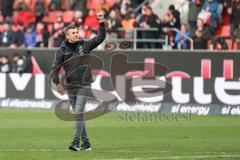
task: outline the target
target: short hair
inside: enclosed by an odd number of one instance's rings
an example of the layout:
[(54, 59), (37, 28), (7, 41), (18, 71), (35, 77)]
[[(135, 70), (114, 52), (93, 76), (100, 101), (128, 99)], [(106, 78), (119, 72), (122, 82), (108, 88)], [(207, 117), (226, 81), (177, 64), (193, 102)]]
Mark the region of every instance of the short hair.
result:
[(18, 53), (13, 53), (13, 57), (12, 55), (13, 59), (15, 57), (22, 58), (22, 55)]
[(1, 57), (4, 58), (8, 59), (10, 58), (6, 55), (2, 55)]
[(70, 25), (66, 27), (64, 31), (65, 36), (67, 32), (71, 29), (75, 29), (79, 28), (75, 25)]
[(175, 6), (172, 4), (169, 6), (169, 10), (175, 10)]

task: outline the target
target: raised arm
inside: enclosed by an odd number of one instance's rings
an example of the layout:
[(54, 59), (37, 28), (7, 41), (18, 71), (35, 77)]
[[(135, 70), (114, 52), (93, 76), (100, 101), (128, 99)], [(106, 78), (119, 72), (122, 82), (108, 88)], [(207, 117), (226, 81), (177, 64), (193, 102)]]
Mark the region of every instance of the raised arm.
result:
[(98, 35), (90, 40), (86, 41), (85, 42), (86, 49), (90, 52), (92, 50), (100, 45), (104, 40), (106, 36), (106, 31), (104, 21), (104, 13), (100, 11), (100, 12), (97, 13), (97, 17), (99, 21), (100, 25), (98, 33)]

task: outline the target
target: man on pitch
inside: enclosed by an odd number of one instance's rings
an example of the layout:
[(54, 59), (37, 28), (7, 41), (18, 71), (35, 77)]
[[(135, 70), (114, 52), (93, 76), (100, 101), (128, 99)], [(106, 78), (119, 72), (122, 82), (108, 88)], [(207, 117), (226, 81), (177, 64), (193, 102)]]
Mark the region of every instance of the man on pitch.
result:
[[(70, 71), (67, 67), (66, 63), (70, 59), (76, 56), (81, 56), (89, 53), (95, 48), (103, 42), (106, 36), (104, 21), (104, 12), (101, 11), (97, 13), (97, 17), (99, 21), (100, 25), (99, 30), (97, 36), (90, 40), (86, 41), (82, 39), (79, 39), (78, 34), (78, 27), (72, 25), (67, 27), (65, 31), (65, 35), (66, 39), (62, 42), (61, 46), (57, 49), (52, 67), (51, 68), (51, 79), (56, 85), (58, 93), (63, 95), (65, 90), (67, 91), (70, 103), (73, 108), (74, 113), (79, 113), (83, 112), (87, 101), (87, 97), (89, 94), (89, 90), (85, 89), (86, 88), (82, 86), (89, 86), (93, 82), (89, 65), (85, 65), (78, 69), (74, 68), (73, 73), (66, 77), (66, 84), (71, 87), (64, 86), (61, 82), (58, 75), (62, 65), (66, 73), (67, 76)], [(72, 142), (68, 149), (75, 151), (84, 150), (91, 150), (91, 147), (83, 118), (82, 120), (76, 119), (75, 128), (75, 133)], [(80, 139), (82, 143), (80, 148)]]

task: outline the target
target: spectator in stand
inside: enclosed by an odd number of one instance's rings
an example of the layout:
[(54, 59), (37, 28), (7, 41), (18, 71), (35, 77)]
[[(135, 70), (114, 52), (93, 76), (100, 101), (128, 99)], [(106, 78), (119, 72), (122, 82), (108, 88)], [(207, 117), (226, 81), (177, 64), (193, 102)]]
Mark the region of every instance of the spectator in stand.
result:
[(47, 28), (47, 25), (45, 25), (41, 22), (38, 22), (36, 28), (36, 33), (37, 35), (36, 40), (37, 44), (36, 42), (36, 47), (48, 47), (48, 40), (50, 36)]
[(162, 20), (159, 22), (160, 28), (166, 27), (169, 28), (177, 28), (177, 25), (176, 20), (172, 13), (170, 12), (168, 12), (164, 14), (164, 16), (163, 20)]
[(95, 8), (97, 12), (101, 10), (107, 11), (108, 12), (110, 8), (110, 7), (106, 0), (99, 0), (99, 2), (95, 7)]
[(194, 45), (193, 43), (194, 47), (194, 49), (207, 49), (208, 40), (207, 42), (206, 39), (204, 37), (203, 31), (201, 30), (197, 30), (199, 29), (195, 30), (195, 33), (192, 37)]
[(222, 15), (224, 7), (227, 7), (227, 4), (228, 0), (217, 0), (218, 4), (218, 12), (217, 10), (219, 22), (221, 25), (222, 21)]
[(23, 23), (26, 28), (27, 26), (28, 28), (29, 24), (37, 22), (36, 21), (36, 16), (34, 12), (32, 12), (30, 7), (26, 1), (24, 0), (20, 0), (16, 2), (19, 2), (15, 5), (17, 5), (16, 9), (18, 12), (15, 22), (18, 23)]
[(175, 44), (178, 49), (189, 49), (189, 42), (187, 38), (185, 37), (190, 37), (190, 33), (187, 28), (187, 25), (185, 24), (181, 24), (181, 31), (176, 34), (175, 39)]
[(240, 23), (240, 0), (234, 0), (231, 5), (229, 9), (230, 19), (230, 35), (232, 40), (234, 41), (235, 35), (234, 37), (234, 33), (236, 29)]
[(32, 48), (36, 47), (37, 41), (37, 36), (36, 32), (35, 27), (34, 25), (29, 25), (26, 30), (25, 34), (24, 35), (24, 43), (25, 47)]
[(36, 47), (43, 47), (44, 46), (43, 41), (43, 36), (44, 28), (44, 24), (42, 22), (38, 22), (36, 25)]
[(118, 16), (116, 11), (115, 10), (111, 10), (109, 14), (109, 17), (107, 21), (107, 29), (109, 33), (109, 36), (114, 39), (118, 37), (117, 34), (119, 33), (118, 28), (122, 27), (121, 26), (120, 21), (121, 23), (120, 17)]
[[(239, 26), (235, 29), (234, 34), (234, 40), (236, 40), (232, 43), (234, 43), (236, 42), (237, 44), (237, 49), (240, 49), (240, 24), (237, 25)], [(234, 45), (235, 44), (233, 44), (233, 45)], [(233, 49), (233, 46), (232, 47)]]
[(131, 4), (130, 7), (135, 9), (137, 7), (145, 1), (143, 0), (130, 0), (131, 3), (129, 4)]
[(53, 30), (54, 36), (53, 34), (54, 42), (54, 47), (59, 47), (64, 39), (65, 39), (64, 32), (64, 28), (65, 26), (63, 22), (63, 18), (60, 14), (59, 16), (57, 16), (55, 24), (54, 22)]
[(8, 47), (13, 44), (13, 35), (14, 33), (10, 27), (10, 26), (8, 23), (4, 23), (3, 27), (3, 31), (0, 36), (0, 40), (1, 46), (6, 47)]
[(75, 11), (74, 14), (73, 20), (71, 24), (77, 26), (83, 25), (84, 17), (84, 13), (81, 11)]
[[(151, 8), (150, 7), (146, 7), (143, 11), (143, 15), (140, 19), (138, 23), (139, 27), (143, 28), (144, 29), (158, 28), (159, 19), (158, 16), (153, 13)], [(141, 31), (141, 37), (144, 39), (158, 39), (159, 37), (158, 31)], [(157, 43), (155, 42), (146, 42), (143, 44), (143, 48), (157, 48)]]
[(75, 11), (81, 11), (83, 13), (83, 17), (87, 17), (86, 16), (88, 12), (86, 8), (87, 2), (87, 0), (72, 0), (72, 2), (71, 9)]
[(0, 70), (0, 72), (3, 73), (8, 73), (12, 72), (12, 64), (9, 60), (8, 56), (4, 55), (2, 57), (1, 55), (1, 60), (0, 67), (1, 65)]
[[(92, 31), (97, 32), (99, 28), (99, 23), (96, 16), (95, 11), (96, 10), (91, 9), (90, 8), (89, 13), (84, 22), (84, 30), (85, 28), (86, 32), (90, 32)], [(88, 34), (89, 35), (92, 33)]]
[(196, 27), (196, 23), (198, 15), (201, 10), (202, 5), (204, 1), (205, 0), (189, 0), (189, 7), (188, 16), (188, 20), (190, 27), (190, 31), (193, 32), (194, 32), (194, 30)]
[(181, 26), (180, 13), (178, 10), (176, 10), (174, 5), (170, 5), (169, 8), (169, 10), (172, 14), (176, 20), (176, 26), (175, 24), (176, 28), (180, 29)]
[[(61, 10), (66, 11), (71, 10), (71, 6), (72, 2), (71, 0), (61, 0), (61, 8), (60, 6)], [(83, 0), (81, 0), (81, 1), (82, 1)]]
[(131, 6), (131, 1), (129, 0), (123, 0), (121, 1), (121, 5), (120, 12), (122, 16), (124, 16), (128, 13), (129, 9)]
[(125, 33), (123, 37), (127, 39), (133, 39), (133, 32), (132, 30), (137, 26), (136, 17), (134, 11), (129, 12), (125, 17), (124, 15), (122, 22), (121, 20), (121, 24), (124, 29)]
[(224, 38), (223, 37), (219, 37), (215, 40), (214, 45), (214, 49), (218, 51), (223, 50), (227, 50), (228, 48), (228, 46)]
[(83, 20), (84, 22), (83, 17), (83, 12), (79, 11), (75, 11), (73, 20), (71, 24), (72, 25), (74, 25), (78, 27), (78, 30), (79, 38), (83, 38), (82, 39), (86, 38), (85, 33), (85, 31), (83, 27)]
[(13, 6), (14, 0), (1, 0), (1, 12), (3, 17), (3, 21), (5, 22), (9, 22), (12, 21), (13, 10)]
[(213, 36), (209, 30), (209, 27), (205, 25), (204, 24), (203, 20), (201, 19), (197, 19), (197, 24), (196, 28), (191, 31), (191, 37), (194, 37), (196, 34), (197, 29), (199, 31), (201, 31), (201, 34), (204, 40), (205, 39), (207, 41), (212, 39), (213, 37)]
[(12, 72), (17, 73), (27, 73), (28, 68), (26, 60), (22, 55), (18, 53), (14, 53), (12, 58), (13, 62), (13, 68)]
[(191, 36), (194, 42), (194, 49), (207, 49), (207, 45), (209, 40), (212, 40), (213, 36), (209, 30), (209, 27), (204, 25), (203, 20), (201, 19), (197, 19), (197, 25), (195, 29), (191, 30)]
[(121, 0), (115, 0), (115, 2), (113, 6), (112, 5), (111, 10), (118, 10), (120, 13), (121, 7)]
[(20, 0), (16, 1), (16, 7), (15, 7), (17, 11), (29, 11), (30, 10), (30, 6), (28, 6), (28, 4), (24, 1), (26, 0)]
[(52, 11), (60, 10), (61, 8), (61, 0), (51, 0), (50, 4), (49, 5), (49, 10)]
[(129, 12), (126, 16), (124, 16), (121, 22), (121, 24), (123, 28), (128, 30), (131, 29), (131, 30), (135, 28), (136, 26), (136, 17), (134, 11)]
[(161, 37), (165, 37), (166, 33), (169, 37), (169, 43), (174, 43), (174, 37), (176, 36), (176, 32), (174, 31), (169, 30), (168, 28), (176, 28), (176, 20), (171, 12), (166, 12), (168, 13), (165, 13), (163, 18), (160, 22), (159, 20), (159, 25), (158, 27), (160, 32), (159, 35)]
[(20, 47), (24, 47), (24, 33), (25, 33), (24, 29), (24, 25), (21, 23), (17, 23), (15, 26), (13, 37), (13, 44), (10, 46), (13, 48)]
[[(202, 15), (206, 14), (204, 15), (206, 15), (205, 19), (204, 19), (207, 25), (209, 25), (210, 28), (209, 28), (212, 33), (213, 34), (214, 34), (216, 29), (218, 25), (218, 2), (215, 0), (206, 0), (203, 4), (202, 9), (202, 13), (203, 13)], [(201, 14), (201, 12), (199, 13)]]
[(36, 0), (35, 2), (34, 9), (36, 16), (36, 22), (38, 22), (42, 21), (43, 18), (45, 14), (47, 8), (47, 4), (46, 4), (45, 0)]

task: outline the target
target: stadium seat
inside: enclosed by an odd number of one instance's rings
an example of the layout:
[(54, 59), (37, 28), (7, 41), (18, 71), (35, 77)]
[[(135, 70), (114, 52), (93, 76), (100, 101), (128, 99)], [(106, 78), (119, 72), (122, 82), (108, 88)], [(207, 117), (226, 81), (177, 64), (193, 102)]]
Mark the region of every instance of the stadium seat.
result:
[(215, 36), (227, 38), (231, 37), (230, 36), (230, 26), (228, 25), (222, 25), (224, 26), (220, 26), (217, 30), (215, 34)]
[(230, 17), (227, 11), (225, 9), (222, 16), (222, 25), (229, 25), (230, 22), (229, 17)]
[(51, 1), (52, 0), (45, 0), (46, 5), (49, 6), (49, 5)]
[(50, 34), (50, 36), (53, 32), (53, 24), (48, 24), (48, 31)]
[(231, 39), (226, 39), (226, 43), (227, 43), (229, 49), (232, 49), (232, 43)]
[(63, 15), (63, 12), (61, 11), (51, 11), (53, 12), (49, 12), (49, 14), (44, 17), (43, 21), (47, 23), (55, 23), (56, 21), (57, 16), (59, 15)]
[(0, 20), (1, 24), (3, 22), (3, 18), (1, 13), (0, 15)]
[(0, 24), (0, 32), (3, 32), (4, 29), (2, 24)]
[(13, 18), (12, 16), (14, 23), (17, 19), (18, 15), (18, 11), (13, 11)]
[(17, 16), (15, 20), (16, 23), (23, 23), (26, 28), (30, 23), (32, 23), (36, 21), (36, 16), (34, 12), (26, 11), (19, 11)]
[[(90, 9), (95, 9), (96, 7), (97, 5), (98, 7), (99, 1), (100, 0), (88, 0), (87, 4), (87, 8)], [(105, 0), (107, 1), (107, 5), (108, 3), (110, 7), (113, 6), (114, 2), (115, 4), (115, 0)]]
[(74, 16), (74, 11), (65, 11), (63, 14), (63, 19), (64, 23), (69, 23), (73, 20)]

